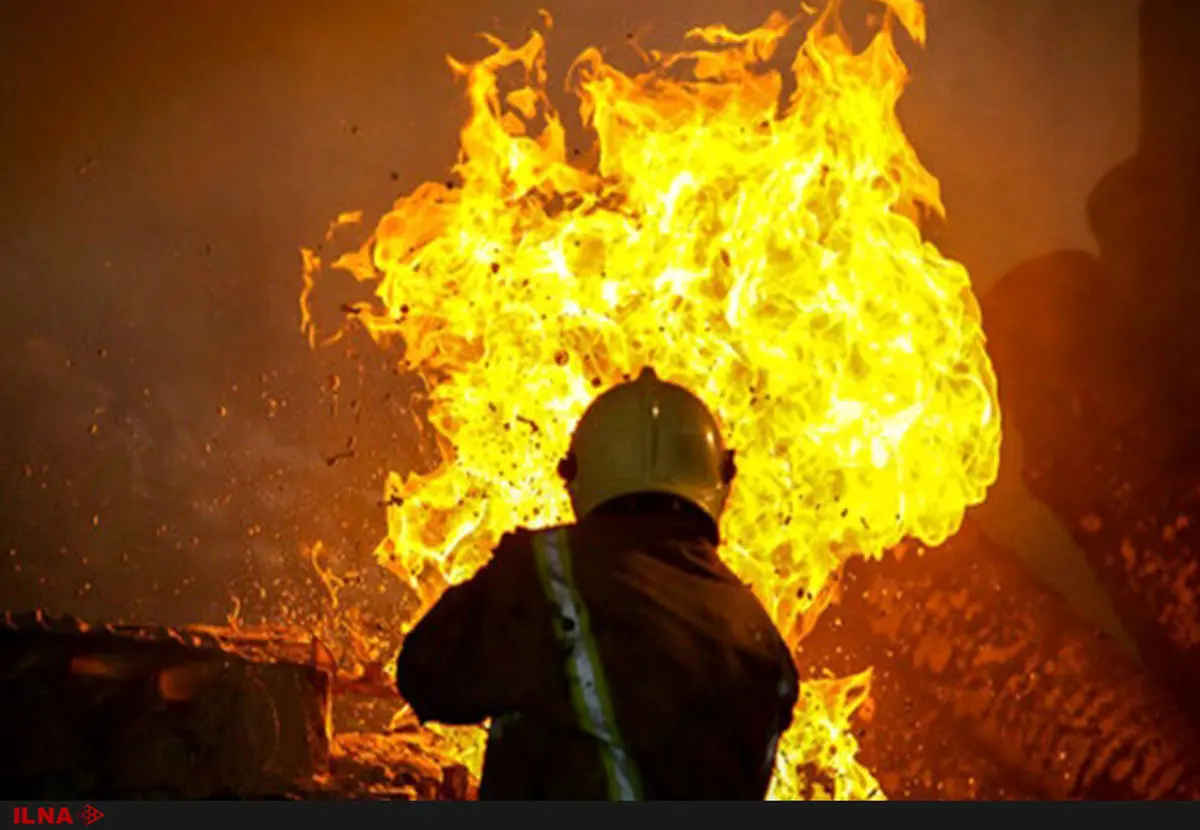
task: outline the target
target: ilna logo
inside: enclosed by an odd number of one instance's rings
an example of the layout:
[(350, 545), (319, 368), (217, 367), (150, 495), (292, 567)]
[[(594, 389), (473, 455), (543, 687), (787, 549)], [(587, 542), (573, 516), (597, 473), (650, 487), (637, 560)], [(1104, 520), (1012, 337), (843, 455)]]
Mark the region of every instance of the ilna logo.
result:
[(84, 806), (73, 816), (70, 809), (66, 807), (41, 807), (33, 808), (22, 806), (13, 808), (13, 825), (73, 825), (77, 821), (84, 826), (90, 826), (103, 817), (104, 813), (89, 804)]

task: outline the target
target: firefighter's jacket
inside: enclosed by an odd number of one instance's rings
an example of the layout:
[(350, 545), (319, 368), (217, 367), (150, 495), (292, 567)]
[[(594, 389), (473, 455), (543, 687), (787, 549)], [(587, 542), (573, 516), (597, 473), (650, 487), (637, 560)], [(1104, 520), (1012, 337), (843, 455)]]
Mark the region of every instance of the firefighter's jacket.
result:
[(714, 546), (681, 514), (593, 515), (577, 525), (536, 532), (518, 531), (502, 538), (491, 561), (467, 582), (450, 589), (406, 638), (397, 665), (398, 689), (420, 719), (454, 725), (491, 721), (480, 799), (762, 799), (768, 789), (780, 734), (789, 726), (797, 696), (797, 674), (790, 652), (762, 605), (719, 558)]

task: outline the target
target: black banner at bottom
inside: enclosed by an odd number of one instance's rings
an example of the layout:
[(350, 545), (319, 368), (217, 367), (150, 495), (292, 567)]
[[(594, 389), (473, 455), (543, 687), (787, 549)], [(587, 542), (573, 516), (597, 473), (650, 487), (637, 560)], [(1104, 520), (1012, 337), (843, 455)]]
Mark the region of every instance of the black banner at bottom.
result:
[(309, 828), (430, 828), (453, 830), (452, 825), (461, 822), (464, 827), (485, 821), (552, 822), (574, 829), (607, 826), (617, 819), (629, 830), (640, 820), (660, 827), (669, 822), (707, 823), (728, 820), (849, 821), (858, 816), (867, 821), (883, 818), (921, 822), (926, 827), (942, 820), (960, 827), (962, 822), (1022, 822), (1027, 830), (1042, 821), (1061, 827), (1063, 821), (1086, 822), (1118, 818), (1113, 811), (1138, 810), (1139, 821), (1169, 822), (1182, 821), (1200, 827), (1200, 806), (1196, 803), (1025, 802), (1021, 803), (807, 802), (742, 804), (723, 802), (656, 802), (640, 805), (550, 802), (539, 803), (348, 801), (161, 801), (26, 803), (8, 801), (0, 809), (0, 827), (66, 826), (102, 830), (232, 830), (273, 826), (290, 830)]

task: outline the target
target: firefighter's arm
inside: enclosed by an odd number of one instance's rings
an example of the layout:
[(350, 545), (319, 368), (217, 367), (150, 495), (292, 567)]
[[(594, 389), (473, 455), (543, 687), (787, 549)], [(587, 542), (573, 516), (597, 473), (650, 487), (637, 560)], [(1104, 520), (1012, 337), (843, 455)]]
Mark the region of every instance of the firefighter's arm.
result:
[(396, 680), (399, 692), (422, 722), (435, 721), (452, 725), (477, 723), (506, 708), (510, 694), (502, 671), (496, 671), (496, 659), (510, 652), (511, 620), (507, 620), (505, 595), (512, 589), (502, 584), (504, 563), (501, 557), (502, 543), (492, 560), (468, 581), (448, 589), (434, 606), (406, 637), (396, 664)]

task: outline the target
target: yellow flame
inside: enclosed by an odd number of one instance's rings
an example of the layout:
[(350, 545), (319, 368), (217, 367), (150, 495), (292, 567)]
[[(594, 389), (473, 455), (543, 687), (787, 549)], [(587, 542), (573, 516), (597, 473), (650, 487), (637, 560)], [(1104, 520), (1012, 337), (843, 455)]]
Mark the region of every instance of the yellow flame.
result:
[[(831, 6), (809, 27), (786, 73), (770, 68), (778, 48), (797, 21), (778, 13), (747, 34), (716, 25), (689, 32), (694, 50), (642, 53), (645, 70), (626, 75), (587, 49), (570, 69), (580, 115), (597, 140), (590, 165), (574, 163), (560, 116), (549, 103), (543, 35), (535, 32), (518, 47), (488, 38), (495, 51), (477, 63), (449, 62), (466, 83), (471, 115), (462, 131), (456, 186), (428, 182), (397, 202), (366, 246), (334, 264), (375, 285), (377, 303), (355, 315), (380, 343), (403, 343), (403, 363), (426, 381), (442, 463), (434, 472), (388, 480), (389, 530), (378, 556), (432, 602), (443, 588), (474, 573), (502, 532), (571, 520), (569, 503), (555, 472), (575, 421), (596, 393), (650, 364), (665, 378), (692, 388), (717, 411), (739, 456), (739, 474), (722, 528), (725, 558), (757, 591), (793, 642), (808, 628), (833, 573), (852, 555), (876, 558), (908, 536), (936, 545), (958, 530), (966, 507), (982, 501), (997, 472), (1000, 429), (994, 380), (967, 271), (923, 239), (916, 218), (921, 210), (941, 212), (938, 181), (921, 165), (894, 112), (908, 77), (891, 35), (897, 21), (917, 43), (924, 42), (924, 10), (918, 0), (887, 0), (883, 25), (865, 50), (853, 51)], [(874, 779), (857, 761), (848, 719), (870, 685), (867, 673), (846, 680), (811, 682), (783, 748), (773, 796), (813, 795), (799, 768), (820, 768), (831, 798), (881, 797)], [(305, 298), (319, 262), (307, 251)], [(519, 83), (504, 91), (501, 76), (514, 71)]]

